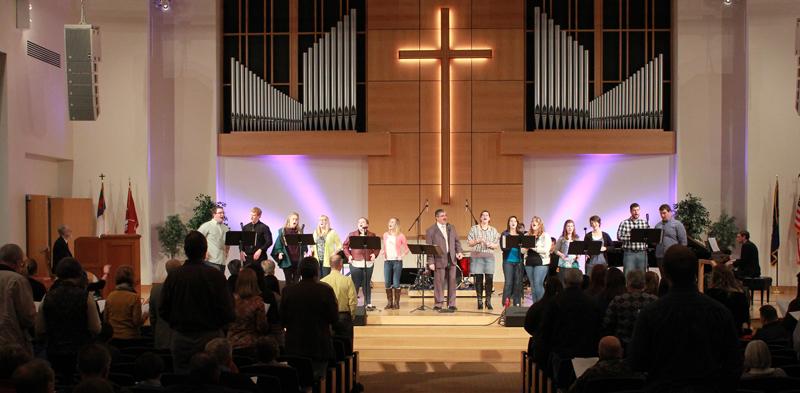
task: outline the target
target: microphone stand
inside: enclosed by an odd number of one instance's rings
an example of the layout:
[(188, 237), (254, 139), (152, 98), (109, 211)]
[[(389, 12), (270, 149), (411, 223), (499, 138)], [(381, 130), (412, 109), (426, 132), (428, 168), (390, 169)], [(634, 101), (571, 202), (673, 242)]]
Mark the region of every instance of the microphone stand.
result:
[[(417, 255), (417, 265), (418, 273), (412, 288), (417, 290), (421, 289), (423, 290), (431, 285), (426, 278), (425, 274), (426, 270), (422, 255)], [(421, 229), (420, 220), (421, 216), (428, 208), (428, 202), (426, 199), (425, 205), (420, 211), (415, 219), (412, 223), (407, 232), (411, 232), (415, 225), (417, 229), (417, 241), (418, 243), (421, 236)], [(423, 293), (423, 303), (424, 301), (424, 291)]]
[(478, 220), (476, 219), (469, 203), (469, 201), (467, 198), (465, 205), (465, 206), (467, 210), (470, 214), (473, 222), (473, 225), (477, 225), (478, 224)]

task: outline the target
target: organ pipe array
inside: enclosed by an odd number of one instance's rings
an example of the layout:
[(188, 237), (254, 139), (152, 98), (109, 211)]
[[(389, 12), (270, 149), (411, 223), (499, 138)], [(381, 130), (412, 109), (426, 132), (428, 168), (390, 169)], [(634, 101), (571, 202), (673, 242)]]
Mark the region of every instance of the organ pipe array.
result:
[(610, 91), (589, 101), (589, 52), (573, 38), (560, 29), (539, 7), (534, 7), (533, 83), (534, 129), (636, 128), (661, 128), (663, 116), (663, 56), (660, 55)]
[(352, 8), (348, 14), (302, 54), (303, 102), (299, 102), (273, 87), (236, 60), (231, 58), (232, 103), (231, 110), (233, 131), (243, 131), (310, 130), (353, 130), (356, 126), (357, 105), (356, 84), (356, 10)]

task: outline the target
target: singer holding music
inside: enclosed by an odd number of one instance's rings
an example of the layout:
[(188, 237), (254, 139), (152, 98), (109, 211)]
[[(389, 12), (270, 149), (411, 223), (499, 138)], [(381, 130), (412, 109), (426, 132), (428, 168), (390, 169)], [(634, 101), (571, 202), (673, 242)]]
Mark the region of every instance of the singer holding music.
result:
[(471, 227), (467, 237), (468, 244), (472, 247), (472, 251), (470, 255), (470, 271), (473, 277), (477, 296), (477, 306), (480, 311), (484, 306), (483, 298), (485, 288), (485, 305), (488, 310), (492, 310), (491, 298), (493, 291), (493, 276), (495, 269), (495, 257), (494, 252), (499, 246), (499, 239), (500, 235), (496, 229), (489, 224), (491, 220), (489, 211), (483, 210), (480, 215), (479, 223)]
[[(434, 311), (443, 312), (456, 312), (456, 262), (463, 257), (461, 244), (454, 227), (448, 223), (447, 212), (443, 209), (436, 209), (435, 214), (436, 222), (426, 230), (426, 243), (439, 246), (443, 252), (443, 256), (428, 257), (428, 267), (434, 271), (434, 296), (435, 300)], [(444, 295), (445, 282), (447, 289), (447, 308), (444, 308)]]
[(278, 265), (283, 270), (285, 277), (286, 285), (291, 285), (299, 282), (300, 276), (298, 270), (299, 263), (302, 258), (307, 253), (307, 246), (300, 247), (299, 245), (295, 245), (291, 246), (287, 245), (285, 235), (290, 234), (303, 234), (304, 225), (299, 225), (299, 213), (293, 212), (287, 216), (283, 227), (279, 229), (271, 255)]
[(331, 271), (330, 258), (341, 249), (342, 243), (338, 234), (331, 227), (329, 217), (321, 214), (317, 228), (313, 231), (313, 236), (315, 243), (312, 249), (312, 255), (321, 262), (321, 273), (320, 278), (326, 277)]
[(350, 236), (376, 236), (375, 233), (368, 231), (369, 222), (367, 218), (362, 217), (357, 220), (357, 230), (349, 233), (343, 244), (343, 250), (349, 260), (350, 266), (351, 276), (355, 285), (356, 296), (360, 287), (363, 292), (365, 307), (367, 311), (373, 311), (376, 309), (371, 302), (371, 280), (374, 267), (374, 262), (376, 258), (380, 253), (380, 249), (352, 249), (350, 246)]
[(531, 285), (532, 304), (537, 302), (544, 296), (544, 281), (548, 274), (550, 261), (550, 252), (552, 244), (552, 240), (549, 234), (545, 230), (543, 221), (539, 216), (534, 216), (531, 221), (529, 229), (525, 236), (535, 236), (535, 247), (530, 249), (522, 248), (523, 254), (526, 254), (525, 263), (525, 271)]
[(507, 242), (507, 236), (522, 236), (524, 231), (520, 227), (516, 216), (510, 216), (507, 221), (507, 228), (501, 235), (501, 247), (503, 251), (503, 261), (504, 283), (502, 302), (503, 305), (510, 301), (513, 306), (521, 306), (522, 284), (522, 263), (523, 255), (518, 245), (512, 245)]
[(586, 274), (590, 274), (590, 273), (595, 265), (607, 265), (608, 261), (606, 251), (614, 245), (609, 234), (601, 230), (601, 218), (597, 215), (592, 215), (589, 220), (591, 231), (584, 236), (584, 241), (601, 241), (602, 243), (600, 250), (600, 254), (591, 256), (588, 260), (585, 268)]
[(260, 220), (263, 211), (258, 207), (253, 207), (250, 211), (250, 223), (243, 225), (240, 224), (242, 232), (256, 232), (255, 244), (241, 244), (240, 257), (245, 263), (250, 262), (259, 262), (268, 259), (268, 250), (273, 244), (272, 234), (270, 228)]
[(579, 269), (579, 263), (576, 255), (568, 253), (570, 243), (579, 239), (575, 231), (575, 225), (573, 219), (569, 219), (564, 222), (562, 233), (556, 243), (555, 252), (558, 257), (559, 278), (564, 282), (567, 269)]
[(631, 242), (631, 229), (650, 229), (649, 223), (645, 220), (640, 218), (640, 207), (638, 203), (632, 203), (629, 210), (631, 215), (629, 218), (621, 222), (618, 228), (617, 239), (622, 242), (623, 254), (623, 269), (625, 276), (629, 272), (635, 270), (646, 272), (648, 267), (647, 254), (647, 244), (643, 242)]

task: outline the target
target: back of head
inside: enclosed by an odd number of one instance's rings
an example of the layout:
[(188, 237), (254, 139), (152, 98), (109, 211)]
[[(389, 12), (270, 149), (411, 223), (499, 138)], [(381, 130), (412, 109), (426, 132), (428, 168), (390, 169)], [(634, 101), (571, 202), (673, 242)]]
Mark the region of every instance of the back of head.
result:
[(56, 267), (55, 273), (58, 278), (63, 280), (81, 278), (83, 275), (83, 270), (81, 264), (74, 258), (67, 257), (61, 260)]
[(208, 342), (205, 347), (205, 352), (214, 359), (219, 366), (224, 366), (229, 364), (232, 362), (233, 352), (230, 342), (225, 338), (215, 338)]
[(645, 292), (652, 295), (656, 296), (658, 294), (658, 290), (660, 282), (660, 279), (657, 273), (651, 271), (645, 272)]
[(605, 336), (599, 341), (598, 348), (598, 352), (600, 360), (621, 359), (623, 354), (623, 351), (620, 340), (614, 336)]
[(127, 284), (133, 287), (134, 283), (134, 274), (133, 270), (131, 266), (123, 265), (118, 268), (115, 274), (115, 281), (116, 285)]
[(665, 253), (663, 261), (663, 269), (665, 274), (670, 280), (672, 287), (690, 287), (696, 284), (698, 265), (698, 259), (696, 255), (692, 250), (685, 246), (678, 244), (670, 247)]
[(232, 275), (237, 275), (241, 269), (242, 265), (242, 261), (238, 259), (235, 259), (228, 262), (227, 268), (231, 276)]
[(605, 281), (608, 268), (606, 264), (597, 264), (592, 267), (590, 274), (590, 288), (599, 288), (601, 289), (605, 287)]
[(303, 280), (314, 280), (318, 274), (319, 270), (319, 264), (317, 259), (313, 257), (306, 257), (300, 262), (299, 268), (300, 274)]
[(606, 300), (610, 301), (615, 297), (625, 292), (626, 286), (625, 278), (624, 273), (620, 270), (616, 268), (609, 268), (606, 275), (606, 285), (603, 291), (603, 295)]
[(78, 369), (81, 375), (85, 377), (97, 377), (106, 378), (109, 372), (111, 361), (111, 357), (109, 351), (103, 346), (99, 344), (89, 344), (80, 349), (78, 353)]
[(258, 361), (264, 363), (268, 363), (274, 361), (279, 355), (279, 347), (277, 342), (274, 338), (267, 336), (261, 336), (256, 341), (256, 352)]
[(560, 279), (556, 276), (551, 276), (546, 278), (544, 284), (545, 293), (543, 298), (545, 297), (547, 298), (554, 297), (560, 293), (561, 293), (564, 287)]
[(168, 276), (178, 270), (181, 266), (182, 264), (180, 260), (176, 259), (169, 259), (165, 264), (165, 269)]
[(645, 275), (642, 271), (634, 270), (627, 273), (627, 284), (628, 288), (635, 290), (640, 290), (644, 289), (645, 285)]
[(95, 377), (93, 378), (88, 378), (81, 381), (72, 391), (74, 393), (114, 393), (114, 388), (110, 381), (100, 378)]
[(274, 275), (276, 266), (275, 267), (275, 262), (270, 259), (266, 260), (262, 262), (262, 266), (265, 275)]
[(31, 357), (25, 349), (18, 345), (2, 345), (0, 348), (0, 380), (5, 380), (9, 379), (16, 368), (25, 363), (31, 360)]
[(565, 288), (571, 288), (576, 287), (580, 288), (583, 282), (583, 276), (582, 272), (578, 269), (567, 269), (564, 276)]
[(11, 378), (15, 387), (17, 392), (32, 393), (48, 393), (54, 391), (55, 375), (47, 362), (41, 359), (34, 359), (16, 368)]
[(256, 272), (253, 269), (247, 268), (241, 270), (236, 280), (235, 292), (240, 299), (247, 299), (251, 297), (259, 295), (261, 292), (258, 285), (258, 280)]
[(752, 340), (746, 347), (744, 357), (744, 369), (765, 369), (771, 367), (771, 354), (767, 344), (761, 340)]
[(189, 374), (192, 381), (201, 384), (215, 384), (219, 381), (220, 373), (220, 369), (218, 364), (212, 356), (205, 352), (199, 352), (192, 356), (189, 366), (190, 370)]
[(38, 264), (36, 260), (32, 258), (28, 258), (25, 262), (25, 266), (27, 274), (27, 275), (32, 277), (36, 275), (38, 271)]
[(343, 261), (341, 257), (338, 253), (333, 253), (335, 254), (331, 255), (329, 259), (330, 267), (335, 270), (341, 270), (343, 266)]
[(23, 252), (20, 246), (16, 244), (10, 243), (3, 245), (0, 249), (0, 263), (4, 263), (11, 266), (17, 266), (22, 262), (23, 258)]
[(760, 316), (762, 321), (766, 323), (773, 322), (778, 320), (778, 316), (777, 311), (772, 305), (766, 305), (760, 306), (759, 310)]
[(710, 285), (712, 288), (716, 288), (731, 292), (744, 292), (743, 287), (736, 278), (731, 268), (724, 265), (718, 265), (713, 268), (711, 276), (711, 281)]
[(184, 242), (184, 250), (185, 254), (189, 260), (204, 260), (207, 250), (207, 245), (206, 238), (199, 231), (190, 231), (186, 236)]
[(165, 368), (165, 363), (161, 357), (152, 352), (145, 352), (136, 359), (135, 364), (135, 370), (136, 374), (134, 377), (138, 380), (142, 380), (159, 379)]

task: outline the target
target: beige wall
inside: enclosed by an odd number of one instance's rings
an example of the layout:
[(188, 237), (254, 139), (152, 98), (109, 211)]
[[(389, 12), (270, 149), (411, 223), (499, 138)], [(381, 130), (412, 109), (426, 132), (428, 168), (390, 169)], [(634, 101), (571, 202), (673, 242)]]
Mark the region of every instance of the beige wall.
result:
[(775, 269), (769, 266), (769, 253), (772, 219), (772, 192), (777, 174), (781, 187), (780, 234), (781, 238), (780, 261), (780, 285), (795, 285), (798, 270), (795, 234), (792, 225), (794, 208), (797, 202), (797, 177), (800, 170), (797, 149), (800, 144), (800, 118), (794, 108), (797, 77), (797, 62), (794, 39), (796, 18), (800, 17), (800, 2), (792, 0), (747, 0), (747, 40), (748, 50), (747, 73), (748, 77), (747, 170), (747, 223), (753, 240), (759, 248), (761, 255), (762, 274), (774, 275)]
[(60, 172), (58, 161), (72, 159), (72, 133), (66, 122), (66, 85), (62, 57), (62, 68), (58, 68), (26, 56), (26, 41), (30, 40), (59, 53), (64, 53), (63, 25), (77, 20), (72, 16), (68, 3), (32, 0), (31, 27), (25, 30), (16, 28), (16, 6), (14, 1), (0, 1), (0, 52), (6, 53), (5, 78), (3, 82), (0, 115), (0, 171), (4, 172), (0, 178), (0, 199), (7, 214), (7, 222), (0, 231), (0, 243), (13, 242), (25, 246), (25, 194), (45, 191), (57, 196), (69, 196), (71, 185), (59, 181), (59, 176), (69, 176), (69, 172)]

